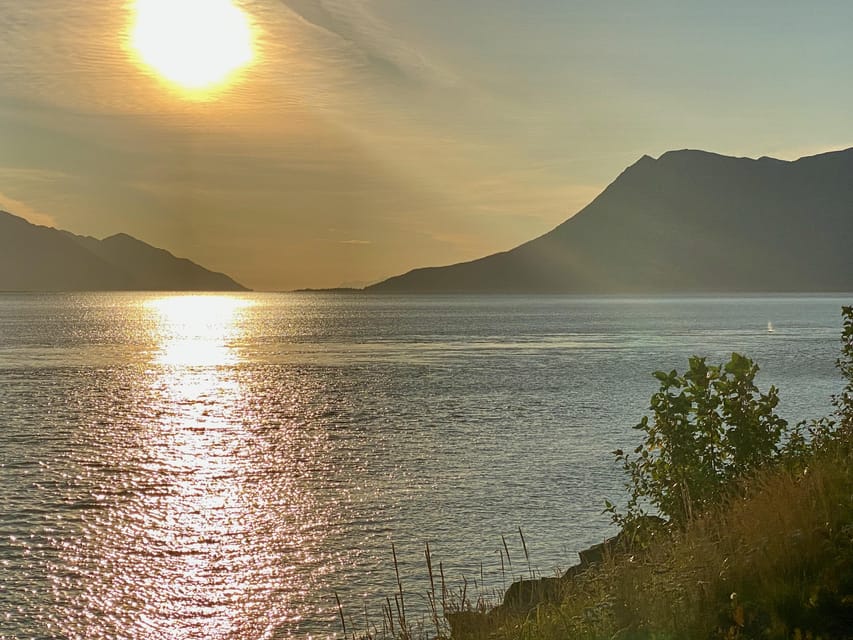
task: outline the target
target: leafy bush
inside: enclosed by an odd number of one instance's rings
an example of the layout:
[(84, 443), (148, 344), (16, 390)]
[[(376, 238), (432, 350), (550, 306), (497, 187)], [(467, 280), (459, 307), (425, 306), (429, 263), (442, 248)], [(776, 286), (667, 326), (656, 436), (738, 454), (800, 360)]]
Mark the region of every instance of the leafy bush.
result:
[(614, 451), (628, 478), (629, 500), (626, 513), (621, 515), (610, 501), (605, 503), (615, 522), (623, 527), (635, 525), (650, 504), (680, 528), (701, 512), (717, 504), (738, 486), (737, 481), (762, 466), (781, 457), (793, 465), (801, 464), (818, 450), (849, 446), (853, 431), (853, 307), (842, 307), (843, 322), (841, 355), (835, 363), (847, 383), (843, 391), (833, 398), (834, 416), (798, 425), (789, 432), (787, 422), (775, 414), (779, 392), (772, 386), (766, 394), (760, 392), (753, 381), (760, 367), (747, 357), (734, 352), (729, 362), (719, 366), (709, 366), (704, 358), (694, 356), (689, 359), (689, 370), (682, 376), (675, 370), (668, 373), (659, 371), (654, 374), (661, 384), (650, 403), (652, 418), (645, 416), (635, 428), (645, 432), (645, 439), (630, 455), (621, 450)]
[(645, 416), (635, 428), (645, 432), (645, 437), (632, 456), (620, 450), (614, 452), (628, 476), (629, 503), (627, 513), (622, 516), (609, 501), (607, 507), (616, 523), (625, 526), (638, 521), (650, 503), (675, 524), (682, 526), (729, 494), (736, 480), (774, 459), (779, 453), (781, 439), (787, 428), (787, 422), (775, 414), (779, 394), (774, 386), (766, 393), (760, 392), (753, 381), (760, 367), (749, 358), (733, 352), (729, 362), (719, 366), (709, 366), (703, 357), (690, 357), (688, 371), (682, 376), (676, 371), (654, 373), (662, 385), (651, 399), (652, 418)]

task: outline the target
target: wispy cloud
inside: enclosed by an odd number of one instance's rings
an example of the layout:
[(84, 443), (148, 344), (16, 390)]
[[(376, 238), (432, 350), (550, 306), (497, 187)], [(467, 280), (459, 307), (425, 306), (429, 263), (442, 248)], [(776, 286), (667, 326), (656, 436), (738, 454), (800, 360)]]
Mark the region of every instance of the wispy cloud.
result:
[(63, 180), (67, 180), (70, 176), (62, 172), (48, 169), (24, 167), (0, 166), (0, 183), (4, 183), (10, 181), (22, 181), (41, 184), (52, 183)]
[[(15, 131), (31, 156), (42, 155), (43, 165), (76, 173), (78, 180), (65, 180), (59, 175), (34, 175), (13, 166), (0, 171), (0, 189), (17, 198), (8, 206), (33, 219), (49, 220), (40, 210), (50, 207), (62, 226), (95, 234), (125, 230), (155, 241), (167, 233), (197, 238), (202, 229), (229, 228), (228, 239), (241, 234), (260, 248), (278, 228), (296, 244), (313, 242), (316, 251), (336, 247), (365, 261), (365, 273), (391, 272), (424, 263), (462, 259), (505, 248), (551, 226), (572, 211), (557, 171), (535, 175), (514, 145), (527, 128), (526, 113), (476, 85), (475, 74), (442, 51), (442, 38), (423, 32), (410, 3), (390, 5), (373, 0), (233, 0), (247, 12), (257, 33), (257, 60), (241, 78), (208, 104), (185, 100), (135, 63), (125, 41), (134, 3), (125, 1), (106, 10), (102, 4), (53, 0), (36, 3), (0, 0), (0, 130)], [(397, 250), (414, 233), (424, 244), (418, 251)], [(279, 265), (280, 245), (258, 263)], [(0, 150), (0, 163), (17, 163), (18, 155)], [(320, 230), (326, 224), (341, 225), (341, 231), (326, 237)]]
[(395, 80), (448, 83), (452, 80), (449, 73), (428, 60), (424, 54), (402, 38), (396, 36), (392, 27), (376, 15), (369, 2), (362, 0), (280, 0), (307, 24), (336, 38), (353, 56), (353, 60), (368, 67), (373, 71)]
[(54, 217), (33, 207), (26, 203), (16, 199), (0, 191), (0, 210), (2, 210), (25, 219), (34, 224), (52, 227), (56, 227), (57, 223)]
[[(73, 177), (63, 172), (47, 169), (27, 167), (0, 166), (0, 208), (26, 219), (35, 224), (47, 226), (58, 226), (53, 212), (46, 212), (42, 206), (36, 205), (28, 195), (51, 194), (68, 186)], [(49, 196), (44, 201), (53, 201), (53, 197)]]
[[(208, 101), (190, 99), (136, 62), (126, 43), (135, 1), (0, 0), (0, 194), (3, 206), (31, 219), (95, 235), (123, 230), (209, 262), (256, 286), (286, 287), (340, 282), (341, 274), (363, 280), (428, 264), (463, 260), (511, 247), (549, 230), (586, 205), (620, 171), (643, 154), (690, 146), (747, 156), (770, 155), (790, 160), (851, 143), (850, 84), (843, 81), (852, 50), (847, 30), (852, 4), (824, 3), (823, 11), (787, 8), (811, 29), (794, 48), (787, 30), (755, 28), (761, 39), (732, 40), (730, 14), (698, 3), (659, 2), (653, 11), (608, 7), (595, 3), (423, 0), (231, 0), (247, 13), (256, 35), (256, 60)], [(781, 13), (749, 11), (757, 28)]]

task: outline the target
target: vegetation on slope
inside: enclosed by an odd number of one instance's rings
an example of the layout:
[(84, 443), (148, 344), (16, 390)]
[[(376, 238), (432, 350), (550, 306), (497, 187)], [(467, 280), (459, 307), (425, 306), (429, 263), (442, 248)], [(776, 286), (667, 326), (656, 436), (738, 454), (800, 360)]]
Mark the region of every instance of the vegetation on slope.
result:
[(545, 604), (517, 617), (510, 616), (488, 629), (488, 633), (473, 628), (468, 637), (514, 638), (536, 640), (572, 638), (594, 639), (607, 638), (853, 638), (853, 485), (849, 447), (815, 455), (801, 469), (769, 468), (741, 484), (737, 496), (631, 554), (617, 549), (610, 558), (568, 584), (559, 603)]

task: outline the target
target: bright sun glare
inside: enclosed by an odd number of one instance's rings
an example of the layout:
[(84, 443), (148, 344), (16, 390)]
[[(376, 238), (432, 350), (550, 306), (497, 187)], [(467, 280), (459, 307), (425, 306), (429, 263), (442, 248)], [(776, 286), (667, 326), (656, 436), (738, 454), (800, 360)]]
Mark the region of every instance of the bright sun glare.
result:
[(229, 0), (135, 0), (135, 22), (131, 30), (130, 43), (142, 62), (156, 71), (160, 76), (184, 89), (192, 91), (206, 90), (226, 82), (232, 74), (249, 64), (253, 60), (252, 30), (247, 15)]
[(232, 342), (239, 340), (242, 331), (240, 327), (245, 310), (252, 306), (252, 302), (244, 298), (222, 295), (176, 295), (147, 300), (144, 305), (156, 322), (155, 329), (159, 345), (155, 360), (158, 364), (172, 366), (217, 366), (235, 363), (238, 358)]

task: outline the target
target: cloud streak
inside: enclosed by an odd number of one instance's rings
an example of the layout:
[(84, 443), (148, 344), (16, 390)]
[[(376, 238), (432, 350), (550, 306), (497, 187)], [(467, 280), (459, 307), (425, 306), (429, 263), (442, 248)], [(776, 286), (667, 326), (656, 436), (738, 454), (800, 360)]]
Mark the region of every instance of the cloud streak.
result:
[(16, 199), (0, 190), (0, 209), (17, 216), (24, 218), (33, 224), (51, 227), (56, 227), (57, 223), (54, 217), (33, 207), (26, 203)]
[[(662, 0), (641, 11), (626, 1), (607, 9), (593, 3), (422, 0), (232, 0), (247, 13), (256, 35), (256, 60), (232, 82), (207, 100), (191, 99), (137, 63), (126, 42), (134, 2), (97, 2), (0, 0), (0, 187), (8, 207), (33, 218), (92, 235), (125, 231), (228, 271), (254, 287), (331, 286), (346, 278), (367, 280), (424, 265), (465, 260), (514, 246), (557, 225), (590, 201), (600, 188), (640, 156), (688, 146), (741, 155), (802, 155), (800, 148), (850, 146), (853, 134), (847, 106), (853, 98), (851, 84), (843, 82), (853, 46), (845, 28), (853, 9), (820, 3), (822, 11), (785, 7), (805, 30), (790, 47), (790, 33), (765, 26), (776, 14), (770, 5), (753, 16), (751, 38), (733, 37), (729, 13), (715, 6)], [(814, 118), (818, 95), (822, 117)]]
[(381, 20), (373, 11), (369, 3), (362, 0), (280, 0), (307, 24), (334, 37), (354, 55), (355, 60), (365, 65), (375, 72), (398, 81), (431, 83), (436, 82), (446, 83), (451, 80), (447, 73), (428, 61), (424, 55), (404, 40), (396, 36), (391, 26)]

